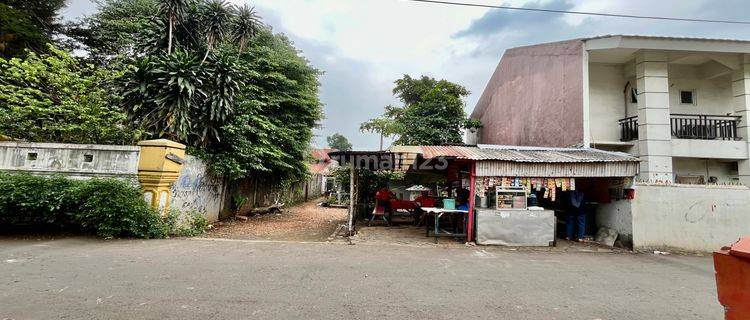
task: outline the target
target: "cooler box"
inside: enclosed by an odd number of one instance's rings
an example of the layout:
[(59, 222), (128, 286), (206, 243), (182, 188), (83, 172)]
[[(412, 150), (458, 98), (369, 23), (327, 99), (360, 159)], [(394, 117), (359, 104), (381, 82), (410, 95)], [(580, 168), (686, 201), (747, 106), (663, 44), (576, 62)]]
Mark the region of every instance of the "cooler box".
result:
[(454, 210), (456, 207), (455, 203), (456, 205), (455, 199), (443, 199), (443, 209)]
[(716, 276), (718, 299), (725, 309), (725, 320), (731, 320), (750, 319), (750, 236), (742, 239), (730, 247), (725, 247), (714, 253), (714, 264)]

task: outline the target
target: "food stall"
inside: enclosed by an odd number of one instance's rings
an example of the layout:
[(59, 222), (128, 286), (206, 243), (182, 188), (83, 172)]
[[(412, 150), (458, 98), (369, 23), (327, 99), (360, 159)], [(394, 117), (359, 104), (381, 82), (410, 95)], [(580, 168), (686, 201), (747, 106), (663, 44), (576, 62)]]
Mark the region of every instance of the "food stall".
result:
[[(589, 194), (597, 193), (607, 196), (611, 180), (631, 178), (638, 174), (639, 160), (626, 154), (587, 148), (548, 148), (484, 145), (472, 146), (393, 146), (386, 152), (339, 152), (330, 154), (352, 170), (381, 171), (385, 170), (402, 171), (405, 177), (397, 188), (408, 192), (429, 190), (434, 206), (421, 205), (416, 199), (397, 198), (400, 202), (417, 202), (415, 226), (425, 226), (427, 236), (434, 237), (442, 236), (461, 237), (468, 242), (475, 241), (479, 244), (517, 246), (547, 246), (555, 244), (557, 224), (563, 222), (557, 217), (566, 210), (565, 204), (570, 202), (572, 190), (583, 189)], [(356, 224), (352, 223), (359, 218), (366, 218), (372, 210), (366, 191), (371, 186), (352, 173), (354, 201), (350, 206), (350, 235), (355, 232)], [(454, 226), (450, 231), (442, 226)]]
[(521, 246), (549, 246), (555, 242), (555, 211), (536, 206), (529, 206), (529, 195), (535, 186), (523, 184), (521, 179), (498, 179), (502, 182), (498, 185), (494, 184), (495, 178), (480, 179), (477, 187), (480, 200), (476, 210), (476, 240), (477, 244), (490, 245)]
[(471, 181), (472, 201), (468, 219), (471, 226), (468, 231), (468, 239), (475, 240), (478, 244), (516, 246), (549, 246), (555, 244), (557, 225), (562, 223), (569, 206), (571, 193), (576, 190), (591, 195), (590, 199), (607, 198), (612, 182), (632, 178), (638, 173), (639, 159), (626, 154), (587, 148), (555, 148), (485, 145), (472, 146), (422, 146), (423, 158), (448, 157), (458, 160), (472, 160)]

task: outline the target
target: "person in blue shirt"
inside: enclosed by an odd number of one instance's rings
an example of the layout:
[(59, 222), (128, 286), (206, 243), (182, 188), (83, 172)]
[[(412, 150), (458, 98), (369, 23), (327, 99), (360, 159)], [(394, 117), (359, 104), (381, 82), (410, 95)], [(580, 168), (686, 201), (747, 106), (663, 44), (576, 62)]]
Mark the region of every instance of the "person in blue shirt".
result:
[(570, 199), (571, 209), (568, 213), (566, 221), (566, 240), (570, 240), (580, 242), (585, 242), (584, 236), (586, 220), (586, 213), (584, 208), (585, 196), (583, 192), (578, 190), (570, 191)]

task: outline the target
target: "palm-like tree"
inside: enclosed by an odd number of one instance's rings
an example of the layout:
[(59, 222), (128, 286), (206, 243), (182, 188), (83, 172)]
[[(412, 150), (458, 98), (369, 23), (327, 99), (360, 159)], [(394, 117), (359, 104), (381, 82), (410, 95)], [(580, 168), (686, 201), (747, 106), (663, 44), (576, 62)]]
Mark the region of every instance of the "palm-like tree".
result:
[(183, 16), (188, 6), (188, 0), (162, 0), (160, 5), (162, 11), (168, 15), (168, 48), (167, 52), (171, 55), (173, 44), (173, 39), (174, 29), (177, 22), (181, 16)]
[(202, 61), (203, 63), (207, 59), (215, 44), (223, 39), (230, 24), (233, 16), (234, 7), (226, 2), (225, 0), (209, 0), (203, 9), (202, 15), (202, 19), (204, 27), (204, 32), (206, 36), (206, 52)]
[(246, 45), (249, 40), (257, 35), (263, 25), (261, 18), (256, 12), (254, 7), (249, 7), (248, 5), (244, 5), (238, 9), (232, 29), (233, 40), (239, 43), (239, 49), (240, 53), (243, 52)]

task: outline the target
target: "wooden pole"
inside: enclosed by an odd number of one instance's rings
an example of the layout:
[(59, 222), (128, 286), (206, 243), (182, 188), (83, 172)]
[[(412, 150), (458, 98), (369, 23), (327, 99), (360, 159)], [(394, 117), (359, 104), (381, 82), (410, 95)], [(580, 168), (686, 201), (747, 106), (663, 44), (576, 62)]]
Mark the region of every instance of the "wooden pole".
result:
[(350, 197), (349, 212), (348, 229), (349, 236), (353, 235), (354, 206), (355, 198), (354, 200), (355, 180), (355, 173), (354, 162), (351, 158), (350, 165), (350, 193), (349, 191)]
[(476, 162), (472, 162), (471, 167), (470, 173), (469, 202), (469, 209), (466, 230), (467, 238), (467, 242), (473, 241), (474, 233), (474, 222), (475, 216), (474, 211), (475, 207), (476, 177)]

